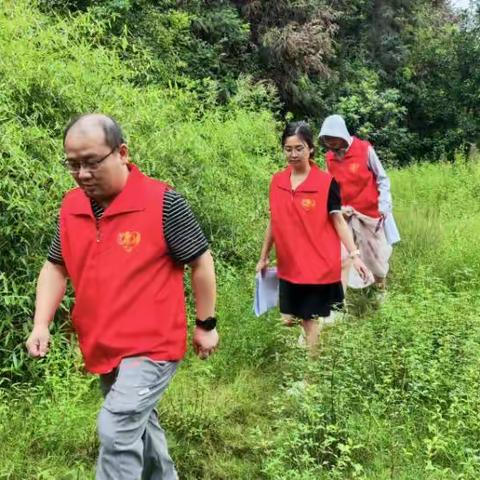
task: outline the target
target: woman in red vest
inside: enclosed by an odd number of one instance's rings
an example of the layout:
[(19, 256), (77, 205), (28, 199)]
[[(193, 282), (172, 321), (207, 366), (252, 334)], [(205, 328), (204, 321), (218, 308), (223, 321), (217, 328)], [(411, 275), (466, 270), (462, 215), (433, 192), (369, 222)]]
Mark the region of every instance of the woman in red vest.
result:
[(304, 329), (307, 346), (314, 350), (322, 325), (332, 309), (342, 304), (344, 296), (341, 280), (341, 242), (345, 245), (355, 268), (362, 278), (367, 278), (369, 273), (359, 256), (359, 252), (341, 212), (340, 194), (338, 185), (330, 174), (323, 171), (313, 162), (314, 148), (312, 132), (306, 122), (294, 122), (287, 125), (282, 137), (282, 144), (288, 164), (286, 168), (273, 176), (270, 187), (270, 220), (267, 227), (259, 261), (256, 267), (257, 271), (264, 271), (267, 265), (271, 247), (275, 245), (279, 283), (279, 300), (281, 313), (289, 318), (295, 317), (301, 320)]
[[(385, 287), (385, 281), (389, 266), (388, 262), (392, 249), (391, 245), (401, 240), (392, 213), (392, 202), (390, 190), (390, 181), (373, 148), (369, 142), (361, 140), (349, 134), (343, 118), (339, 115), (331, 115), (323, 122), (319, 136), (322, 142), (328, 149), (326, 160), (328, 170), (340, 186), (342, 210), (354, 234), (354, 238), (361, 252), (361, 257), (373, 274), (375, 283), (383, 294)], [(343, 252), (342, 279), (345, 289), (347, 285), (364, 287), (368, 284), (355, 285), (354, 276), (350, 275), (351, 260)]]

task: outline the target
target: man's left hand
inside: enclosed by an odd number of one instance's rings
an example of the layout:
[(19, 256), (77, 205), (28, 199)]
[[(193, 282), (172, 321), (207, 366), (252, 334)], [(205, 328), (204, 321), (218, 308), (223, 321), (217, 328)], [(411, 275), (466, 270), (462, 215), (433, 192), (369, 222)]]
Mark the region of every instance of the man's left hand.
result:
[(219, 336), (217, 330), (215, 329), (208, 331), (204, 330), (199, 327), (195, 327), (193, 338), (193, 347), (196, 353), (201, 359), (205, 359), (214, 353), (219, 341)]

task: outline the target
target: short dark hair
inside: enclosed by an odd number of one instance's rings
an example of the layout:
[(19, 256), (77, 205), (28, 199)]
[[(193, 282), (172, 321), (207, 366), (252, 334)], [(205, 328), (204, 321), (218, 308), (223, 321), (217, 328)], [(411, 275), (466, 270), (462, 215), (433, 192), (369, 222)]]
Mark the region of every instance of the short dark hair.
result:
[(287, 123), (283, 132), (281, 142), (283, 147), (287, 139), (292, 136), (297, 136), (301, 138), (301, 140), (305, 142), (312, 151), (309, 158), (314, 158), (315, 152), (315, 146), (313, 138), (313, 134), (311, 129), (307, 122), (303, 121), (296, 121)]
[[(107, 115), (102, 114), (98, 116), (98, 121), (104, 133), (105, 137), (105, 143), (112, 149), (118, 148), (121, 144), (125, 143), (123, 135), (121, 128), (114, 118)], [(63, 145), (65, 145), (66, 136), (72, 127), (81, 120), (86, 117), (93, 114), (82, 114), (72, 118), (69, 122), (64, 131), (63, 138)]]

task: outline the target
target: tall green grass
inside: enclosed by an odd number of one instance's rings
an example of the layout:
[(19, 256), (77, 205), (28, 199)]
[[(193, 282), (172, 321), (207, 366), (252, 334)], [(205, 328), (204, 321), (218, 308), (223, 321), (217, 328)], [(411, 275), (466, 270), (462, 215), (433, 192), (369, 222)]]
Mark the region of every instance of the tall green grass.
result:
[(478, 214), (480, 193), (480, 171), (477, 160), (466, 161), (459, 156), (455, 163), (424, 164), (414, 165), (408, 169), (395, 172), (393, 177), (396, 212), (401, 228), (404, 240), (395, 258), (394, 273), (399, 279), (399, 283), (408, 286), (408, 278), (419, 268), (425, 268), (430, 275), (439, 279), (447, 286), (454, 290), (474, 289), (479, 283), (480, 261), (477, 246), (480, 239), (480, 218)]
[(66, 301), (56, 323), (49, 357), (35, 362), (25, 357), (23, 343), (31, 324), (35, 278), (47, 250), (54, 227), (56, 207), (71, 181), (61, 166), (61, 131), (70, 114), (99, 109), (118, 117), (128, 134), (133, 159), (147, 173), (170, 182), (191, 202), (211, 242), (217, 265), (221, 348), (207, 363), (188, 355), (160, 405), (160, 414), (182, 479), (235, 480), (340, 479), (478, 479), (480, 472), (479, 392), (480, 312), (479, 288), (480, 164), (459, 159), (454, 163), (422, 164), (391, 172), (396, 215), (403, 239), (394, 252), (388, 299), (378, 308), (366, 294), (349, 296), (355, 313), (323, 334), (321, 354), (313, 361), (297, 345), (298, 330), (281, 328), (276, 310), (257, 320), (252, 313), (253, 270), (259, 251), (266, 220), (268, 182), (272, 172), (279, 168), (277, 126), (270, 113), (247, 100), (263, 93), (246, 86), (227, 108), (219, 109), (204, 96), (176, 89), (139, 88), (131, 81), (133, 73), (119, 60), (118, 52), (103, 47), (104, 28), (85, 14), (68, 19), (52, 19), (39, 13), (32, 2), (8, 1), (0, 4), (0, 437), (0, 480), (92, 479), (97, 448), (95, 417), (101, 402), (95, 379), (83, 373), (78, 352), (72, 344), (65, 322), (70, 300)]
[[(36, 275), (44, 259), (55, 228), (57, 213), (64, 192), (74, 186), (71, 177), (62, 165), (62, 129), (72, 115), (90, 111), (103, 111), (117, 118), (127, 134), (132, 160), (146, 173), (168, 182), (185, 196), (198, 216), (214, 250), (217, 262), (226, 275), (242, 276), (237, 267), (255, 261), (252, 255), (262, 235), (269, 175), (275, 168), (275, 153), (277, 149), (276, 125), (270, 112), (256, 106), (258, 99), (268, 95), (267, 91), (242, 81), (243, 86), (227, 106), (218, 108), (204, 96), (172, 86), (166, 89), (150, 86), (140, 88), (130, 80), (134, 72), (121, 62), (118, 51), (103, 47), (104, 26), (86, 13), (69, 18), (56, 19), (40, 14), (32, 2), (22, 1), (0, 3), (0, 348), (0, 384), (35, 378), (42, 373), (26, 359), (23, 342), (31, 325), (28, 320), (32, 316)], [(69, 296), (57, 317), (56, 332), (68, 332), (68, 312), (71, 302)], [(65, 344), (60, 335), (59, 345)]]
[[(364, 309), (363, 317), (351, 318), (325, 334), (322, 352), (318, 360), (307, 365), (294, 353), (290, 353), (291, 368), (282, 392), (270, 403), (275, 410), (274, 433), (263, 470), (267, 478), (312, 479), (334, 478), (399, 479), (474, 479), (480, 476), (480, 423), (479, 419), (480, 345), (479, 242), (480, 201), (477, 193), (480, 177), (480, 163), (459, 159), (453, 164), (419, 164), (404, 170), (391, 172), (397, 217), (403, 240), (395, 249), (387, 302), (378, 309)], [(354, 301), (362, 301), (362, 295), (356, 295)]]
[[(467, 195), (477, 185), (480, 164), (460, 161), (456, 164), (420, 165), (392, 173), (397, 218), (404, 240), (395, 250), (387, 302), (377, 309), (372, 307), (361, 317), (352, 317), (324, 332), (321, 354), (312, 362), (296, 344), (297, 331), (282, 329), (275, 312), (257, 320), (251, 313), (251, 270), (219, 270), (219, 309), (221, 321), (222, 345), (214, 359), (204, 363), (189, 355), (160, 405), (160, 417), (169, 434), (170, 447), (184, 479), (319, 479), (352, 478), (375, 479), (477, 479), (480, 473), (479, 383), (480, 379), (480, 299), (478, 293), (478, 256), (464, 257), (462, 252), (475, 251), (475, 237), (458, 235), (458, 225), (477, 224), (480, 214), (465, 207), (459, 188)], [(45, 381), (35, 387), (21, 386), (2, 391), (0, 478), (17, 479), (92, 478), (97, 445), (93, 422), (101, 401), (95, 381), (70, 366), (76, 364), (74, 353), (70, 359), (53, 348), (51, 357), (43, 363)], [(431, 237), (439, 229), (443, 235)], [(429, 201), (436, 198), (435, 209)]]

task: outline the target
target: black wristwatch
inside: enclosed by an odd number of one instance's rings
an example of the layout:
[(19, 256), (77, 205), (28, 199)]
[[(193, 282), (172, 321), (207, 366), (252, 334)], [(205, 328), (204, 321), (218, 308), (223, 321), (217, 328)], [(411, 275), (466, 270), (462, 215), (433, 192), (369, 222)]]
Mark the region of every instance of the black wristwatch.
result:
[(203, 320), (199, 320), (197, 317), (196, 322), (196, 326), (206, 331), (208, 331), (213, 330), (216, 326), (217, 321), (215, 317), (211, 316)]

